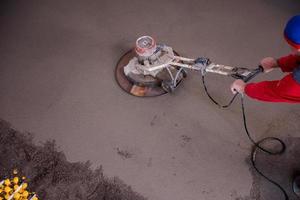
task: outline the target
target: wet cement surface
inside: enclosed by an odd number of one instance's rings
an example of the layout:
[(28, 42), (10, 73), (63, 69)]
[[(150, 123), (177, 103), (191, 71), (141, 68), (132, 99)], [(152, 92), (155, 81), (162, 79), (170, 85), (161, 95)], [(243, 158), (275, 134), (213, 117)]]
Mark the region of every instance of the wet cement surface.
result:
[[(81, 161), (90, 160), (96, 165), (102, 165), (108, 176), (118, 176), (140, 193), (152, 200), (245, 199), (255, 198), (259, 189), (261, 199), (270, 199), (268, 195), (276, 194), (277, 190), (259, 180), (249, 169), (249, 165), (245, 160), (249, 155), (251, 146), (243, 130), (239, 100), (229, 110), (220, 110), (205, 97), (199, 74), (189, 73), (188, 78), (174, 94), (153, 98), (137, 98), (126, 94), (119, 88), (114, 79), (114, 67), (120, 56), (133, 46), (136, 38), (141, 35), (148, 34), (171, 46), (182, 55), (191, 57), (204, 56), (210, 57), (212, 61), (233, 66), (256, 67), (260, 59), (266, 56), (278, 57), (289, 53), (289, 48), (281, 36), (285, 21), (291, 16), (299, 12), (300, 2), (295, 0), (253, 0), (209, 1), (205, 0), (169, 1), (143, 1), (139, 0), (111, 1), (66, 1), (32, 1), (1, 1), (0, 56), (0, 117), (8, 121), (18, 129), (35, 133), (37, 142), (51, 138), (55, 139), (70, 161)], [(247, 99), (246, 103), (249, 126), (256, 139), (268, 136), (299, 137), (300, 108), (296, 105), (263, 103)], [(222, 102), (228, 101), (230, 97), (229, 86), (232, 80), (221, 76), (208, 75), (208, 86), (214, 96)], [(282, 76), (280, 70), (261, 76), (255, 80), (276, 79)], [(277, 173), (285, 180), (289, 174)], [(283, 199), (279, 194), (271, 199)]]
[[(281, 185), (288, 195), (290, 199), (294, 200), (299, 199), (294, 193), (292, 189), (293, 178), (300, 175), (300, 163), (299, 159), (300, 155), (300, 147), (299, 149), (300, 142), (299, 138), (290, 137), (288, 138), (284, 138), (283, 140), (287, 147), (284, 153), (280, 155), (269, 155), (259, 150), (256, 157), (256, 165), (259, 170), (269, 178)], [(254, 178), (253, 181), (253, 188), (252, 192), (262, 199), (285, 199), (283, 194), (278, 187), (270, 183), (253, 171)]]

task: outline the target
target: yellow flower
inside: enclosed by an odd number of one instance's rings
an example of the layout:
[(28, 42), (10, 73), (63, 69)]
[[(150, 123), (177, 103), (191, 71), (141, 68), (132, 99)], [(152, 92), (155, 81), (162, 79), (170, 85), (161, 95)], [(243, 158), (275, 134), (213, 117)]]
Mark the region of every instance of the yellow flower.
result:
[(7, 186), (11, 185), (11, 183), (9, 179), (5, 179), (4, 184)]
[(23, 183), (22, 185), (22, 189), (26, 189), (28, 185), (27, 183)]
[[(31, 199), (32, 200), (38, 200), (38, 198), (36, 196)], [(0, 200), (1, 200), (1, 199), (0, 198)]]
[(10, 195), (8, 194), (7, 193), (4, 197), (6, 200), (9, 199)]
[(18, 177), (14, 177), (13, 179), (13, 183), (16, 184), (20, 183), (19, 182), (19, 178)]
[(22, 194), (23, 197), (27, 198), (29, 194), (28, 191), (24, 191)]
[(14, 195), (14, 199), (18, 200), (19, 198), (20, 200), (21, 195), (19, 193), (15, 193)]
[(6, 186), (4, 190), (7, 194), (8, 193), (12, 191), (12, 188), (11, 188), (7, 186), (7, 188)]
[(19, 186), (20, 185), (14, 185), (14, 190), (17, 190)]

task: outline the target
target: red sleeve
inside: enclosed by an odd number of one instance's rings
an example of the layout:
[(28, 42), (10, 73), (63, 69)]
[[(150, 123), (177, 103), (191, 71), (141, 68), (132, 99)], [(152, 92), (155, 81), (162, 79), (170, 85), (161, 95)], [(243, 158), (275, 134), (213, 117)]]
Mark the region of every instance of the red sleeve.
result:
[(274, 81), (265, 81), (257, 83), (250, 83), (246, 85), (245, 89), (245, 93), (250, 97), (258, 100), (270, 102), (277, 102), (296, 103), (300, 103), (300, 84), (299, 84), (293, 79), (292, 74), (288, 74), (290, 75), (286, 75), (283, 79)]
[(297, 68), (295, 67), (299, 66), (300, 60), (300, 56), (294, 55), (292, 54), (284, 57), (282, 57), (277, 60), (278, 65), (282, 70), (284, 72), (292, 72), (294, 68)]

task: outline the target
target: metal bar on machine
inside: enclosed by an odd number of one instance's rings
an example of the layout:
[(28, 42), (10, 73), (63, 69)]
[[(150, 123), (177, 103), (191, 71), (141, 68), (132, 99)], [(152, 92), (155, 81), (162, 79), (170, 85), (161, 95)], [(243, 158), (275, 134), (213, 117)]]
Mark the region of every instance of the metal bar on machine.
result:
[(223, 75), (227, 75), (226, 76), (230, 74), (227, 72), (226, 72), (219, 70), (206, 69), (205, 71), (208, 72), (219, 74)]
[(174, 59), (178, 59), (182, 61), (190, 62), (194, 62), (195, 60), (196, 59), (187, 58), (179, 56), (174, 56)]
[(146, 69), (146, 70), (150, 72), (153, 71), (158, 70), (164, 68), (169, 65), (170, 65), (170, 63), (166, 63), (164, 64), (159, 65)]
[[(193, 69), (193, 67), (192, 66), (187, 64), (179, 63), (173, 61), (172, 63), (172, 61), (170, 62), (156, 66), (152, 67), (146, 70), (152, 72), (153, 71), (158, 70), (164, 68), (169, 65), (172, 65), (186, 68)], [(194, 59), (177, 56), (174, 56), (173, 59), (174, 60), (178, 59), (179, 60), (187, 62), (194, 62)]]
[(171, 62), (168, 64), (175, 66), (186, 68), (193, 69), (193, 67), (191, 65), (187, 64), (179, 63), (175, 62)]
[(211, 63), (210, 65), (206, 67), (205, 71), (208, 72), (215, 73), (223, 75), (228, 75), (232, 74), (233, 70), (235, 69), (234, 67), (222, 65)]
[(224, 69), (232, 71), (234, 68), (235, 67), (223, 65), (212, 63), (211, 64), (206, 67), (209, 68), (213, 68)]

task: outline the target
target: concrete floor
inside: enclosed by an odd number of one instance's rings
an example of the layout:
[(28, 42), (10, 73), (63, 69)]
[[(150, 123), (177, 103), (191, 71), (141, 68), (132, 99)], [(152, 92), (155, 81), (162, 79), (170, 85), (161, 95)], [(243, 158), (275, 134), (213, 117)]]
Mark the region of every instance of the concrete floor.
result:
[[(2, 0), (0, 4), (0, 56), (0, 117), (12, 123), (17, 129), (35, 133), (37, 143), (49, 139), (55, 139), (70, 161), (82, 161), (91, 160), (95, 166), (102, 165), (107, 175), (120, 177), (135, 190), (151, 200), (208, 200), (249, 199), (254, 190), (261, 190), (261, 199), (270, 199), (264, 194), (265, 188), (256, 187), (252, 172), (245, 160), (249, 155), (251, 147), (243, 129), (238, 101), (229, 110), (220, 110), (205, 96), (199, 75), (190, 73), (188, 78), (175, 94), (152, 98), (137, 98), (126, 94), (119, 88), (114, 79), (114, 68), (119, 57), (134, 45), (135, 40), (138, 36), (146, 34), (157, 38), (158, 42), (166, 43), (183, 55), (192, 57), (207, 56), (216, 63), (249, 67), (256, 67), (261, 58), (268, 56), (278, 57), (289, 53), (289, 49), (282, 37), (282, 30), (285, 22), (290, 16), (299, 12), (300, 2), (296, 0), (221, 0), (217, 1), (199, 0), (153, 0), (149, 1), (139, 0), (72, 0), (24, 1)], [(247, 108), (250, 128), (256, 138), (271, 135), (285, 137), (298, 137), (300, 108), (296, 105), (263, 103), (247, 99)], [(207, 79), (212, 94), (223, 103), (230, 98), (229, 86), (232, 80), (224, 77), (209, 75)], [(260, 76), (256, 80), (280, 78), (282, 74), (277, 71), (270, 74)]]

